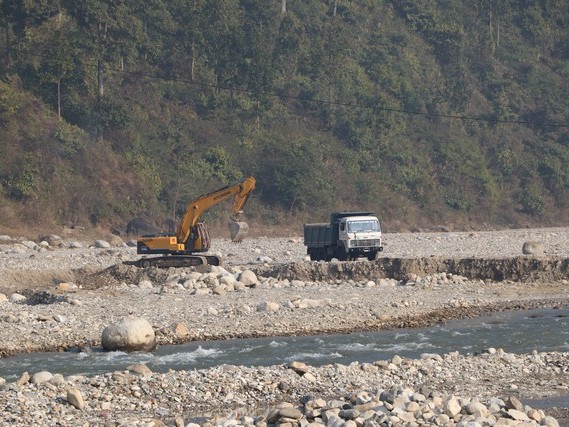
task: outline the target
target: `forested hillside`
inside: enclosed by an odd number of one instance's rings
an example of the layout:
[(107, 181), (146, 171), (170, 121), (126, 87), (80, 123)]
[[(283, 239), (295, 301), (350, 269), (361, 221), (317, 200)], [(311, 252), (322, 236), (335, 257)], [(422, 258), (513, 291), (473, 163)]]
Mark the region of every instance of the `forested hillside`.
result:
[[(375, 210), (388, 230), (444, 225), (465, 228), (567, 224), (569, 198), (569, 2), (565, 0), (169, 0), (83, 0), (0, 0), (0, 226), (13, 227), (29, 224), (105, 225), (120, 223), (137, 216), (179, 217), (189, 199), (253, 174), (258, 186), (246, 209), (249, 221), (266, 226), (324, 220), (331, 210)], [(204, 218), (214, 224), (226, 221), (228, 208), (208, 210)]]

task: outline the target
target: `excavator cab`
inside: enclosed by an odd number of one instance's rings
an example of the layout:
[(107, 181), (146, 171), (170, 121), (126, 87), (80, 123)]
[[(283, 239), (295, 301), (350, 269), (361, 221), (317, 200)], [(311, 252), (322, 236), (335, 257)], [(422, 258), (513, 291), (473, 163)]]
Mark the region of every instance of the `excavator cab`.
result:
[(187, 252), (191, 253), (196, 252), (205, 252), (209, 250), (211, 245), (208, 228), (207, 228), (206, 224), (200, 222), (191, 228), (191, 230), (188, 239), (185, 243), (185, 247)]

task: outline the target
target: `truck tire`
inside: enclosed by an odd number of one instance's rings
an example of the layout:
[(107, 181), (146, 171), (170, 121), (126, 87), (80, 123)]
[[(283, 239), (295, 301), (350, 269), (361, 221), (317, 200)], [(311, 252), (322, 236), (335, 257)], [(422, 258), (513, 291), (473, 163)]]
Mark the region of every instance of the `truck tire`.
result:
[(326, 252), (326, 248), (312, 248), (308, 250), (308, 255), (310, 256), (310, 260), (313, 261), (322, 261), (327, 260)]
[(309, 249), (308, 253), (311, 261), (318, 261), (319, 259), (318, 252), (320, 251), (317, 249)]
[(338, 247), (335, 252), (335, 257), (340, 261), (347, 261), (349, 258), (349, 254), (344, 251), (343, 247)]
[(376, 251), (372, 251), (367, 254), (367, 257), (369, 261), (373, 261), (376, 260), (377, 254), (377, 252)]

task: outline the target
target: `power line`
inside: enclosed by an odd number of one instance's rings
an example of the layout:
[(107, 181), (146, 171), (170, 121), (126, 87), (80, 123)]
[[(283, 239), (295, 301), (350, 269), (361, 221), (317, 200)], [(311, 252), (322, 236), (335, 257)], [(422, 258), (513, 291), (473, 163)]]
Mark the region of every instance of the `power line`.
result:
[(353, 108), (392, 112), (403, 114), (430, 117), (447, 118), (490, 123), (507, 124), (515, 124), (544, 127), (569, 128), (569, 124), (547, 123), (543, 123), (524, 120), (512, 120), (494, 119), (452, 114), (436, 113), (432, 113), (408, 110), (386, 107), (376, 107), (337, 101), (332, 101), (281, 94), (274, 92), (260, 92), (248, 89), (229, 87), (183, 79), (138, 72), (134, 72), (107, 67), (106, 70), (127, 74), (173, 82), (188, 84), (220, 90), (227, 90), (255, 95), (264, 95), (287, 99), (309, 102), (320, 104), (325, 104)]
[[(286, 99), (325, 105), (331, 105), (352, 108), (391, 112), (410, 115), (438, 118), (443, 118), (497, 124), (513, 124), (540, 127), (569, 128), (569, 124), (563, 123), (553, 123), (537, 122), (526, 120), (513, 120), (495, 119), (462, 115), (438, 113), (433, 113), (378, 106), (377, 107), (338, 101), (333, 101), (283, 94), (275, 92), (256, 91), (249, 89), (231, 87), (178, 78), (146, 73), (135, 71), (129, 71), (108, 66), (102, 66), (103, 70), (164, 81), (187, 84), (207, 88), (219, 90), (224, 90), (253, 95), (262, 95)], [(31, 56), (35, 56), (50, 59), (45, 55), (28, 52), (19, 52)], [(86, 66), (93, 67), (99, 67), (99, 65), (94, 63), (85, 63)]]

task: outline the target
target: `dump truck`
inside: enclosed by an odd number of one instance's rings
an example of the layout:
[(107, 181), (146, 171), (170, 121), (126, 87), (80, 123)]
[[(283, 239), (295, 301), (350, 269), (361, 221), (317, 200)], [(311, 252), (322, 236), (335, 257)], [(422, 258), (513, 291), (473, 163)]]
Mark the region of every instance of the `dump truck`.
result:
[(368, 260), (375, 260), (378, 253), (383, 250), (380, 222), (372, 212), (336, 212), (331, 214), (329, 223), (304, 224), (304, 243), (307, 248), (307, 253), (312, 261), (329, 261), (333, 258), (343, 261), (354, 260), (365, 256)]
[(143, 257), (134, 263), (140, 267), (184, 267), (210, 265), (221, 265), (222, 260), (217, 255), (205, 254), (210, 248), (211, 243), (207, 225), (197, 221), (202, 213), (213, 206), (233, 197), (232, 216), (229, 227), (232, 242), (240, 242), (247, 235), (249, 228), (248, 224), (240, 219), (243, 208), (255, 186), (256, 180), (251, 176), (245, 179), (212, 192), (202, 195), (188, 203), (181, 221), (177, 227), (176, 233), (168, 234), (145, 235), (137, 238), (137, 253), (144, 255), (160, 255), (162, 256)]

